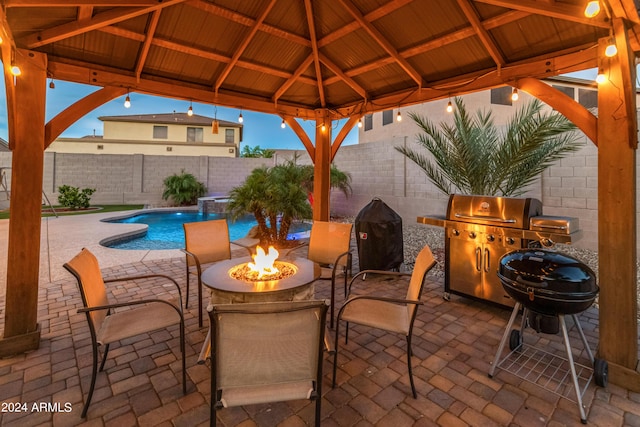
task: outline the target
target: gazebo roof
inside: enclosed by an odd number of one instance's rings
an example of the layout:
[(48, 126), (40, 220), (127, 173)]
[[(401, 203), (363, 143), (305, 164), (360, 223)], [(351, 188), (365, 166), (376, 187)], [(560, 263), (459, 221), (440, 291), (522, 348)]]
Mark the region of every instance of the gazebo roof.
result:
[(49, 74), (51, 78), (106, 87), (113, 86), (141, 92), (303, 118), (313, 118), (316, 109), (328, 110), (334, 118), (352, 116), (515, 82), (521, 77), (546, 77), (597, 66), (597, 40), (611, 35), (610, 15), (624, 17), (630, 24), (631, 47), (640, 51), (637, 8), (632, 0), (617, 1), (592, 20), (583, 15), (585, 0), (459, 0), (455, 1), (417, 0), (102, 0), (5, 0), (4, 35), (14, 40), (17, 48), (47, 53)]

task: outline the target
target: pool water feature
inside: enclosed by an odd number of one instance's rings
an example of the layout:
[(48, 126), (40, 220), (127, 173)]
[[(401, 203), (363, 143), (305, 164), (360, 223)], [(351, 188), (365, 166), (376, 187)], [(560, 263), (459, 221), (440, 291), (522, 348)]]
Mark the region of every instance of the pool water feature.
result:
[[(137, 223), (149, 225), (146, 232), (134, 233), (103, 240), (100, 244), (110, 248), (119, 249), (142, 250), (180, 249), (185, 246), (183, 224), (185, 223), (227, 218), (228, 222), (231, 241), (245, 237), (252, 227), (257, 225), (254, 216), (250, 215), (243, 216), (235, 221), (230, 220), (226, 214), (214, 213), (204, 213), (192, 210), (190, 211), (154, 211), (135, 214), (130, 216), (102, 220), (111, 223)], [(311, 227), (309, 223), (294, 223), (290, 229), (289, 239), (297, 239), (306, 236)]]

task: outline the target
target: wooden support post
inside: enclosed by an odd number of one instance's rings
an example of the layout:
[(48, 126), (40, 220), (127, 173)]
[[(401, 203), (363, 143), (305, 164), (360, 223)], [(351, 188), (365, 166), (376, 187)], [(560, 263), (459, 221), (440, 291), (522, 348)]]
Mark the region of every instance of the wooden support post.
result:
[(599, 356), (609, 362), (609, 377), (611, 382), (640, 392), (640, 377), (637, 372), (638, 352), (636, 249), (636, 154), (637, 143), (636, 120), (635, 68), (632, 51), (629, 47), (623, 22), (619, 20), (613, 20), (619, 54), (612, 58), (606, 58), (603, 53), (605, 42), (600, 43), (601, 68), (608, 77), (607, 81), (598, 85), (598, 224), (600, 333)]
[(22, 50), (17, 50), (15, 60), (22, 70), (22, 74), (15, 79), (14, 98), (15, 106), (8, 106), (15, 112), (9, 125), (15, 140), (11, 141), (12, 149), (12, 169), (8, 252), (6, 293), (5, 320), (3, 338), (0, 342), (0, 357), (20, 353), (39, 348), (40, 334), (37, 318), (42, 192), (45, 128), (45, 108), (47, 59), (45, 54)]
[(315, 153), (314, 166), (314, 193), (313, 216), (314, 220), (328, 221), (330, 210), (330, 178), (331, 156), (331, 120), (326, 111), (322, 110), (316, 117)]

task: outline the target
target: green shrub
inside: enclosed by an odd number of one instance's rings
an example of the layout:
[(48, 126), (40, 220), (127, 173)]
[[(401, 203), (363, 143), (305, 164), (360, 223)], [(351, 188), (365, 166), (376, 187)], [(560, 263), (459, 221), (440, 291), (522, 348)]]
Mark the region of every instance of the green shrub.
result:
[(71, 209), (89, 208), (90, 204), (90, 200), (91, 196), (97, 189), (85, 188), (81, 190), (77, 187), (73, 187), (68, 185), (63, 185), (58, 187), (59, 196), (58, 197), (58, 201), (60, 205)]
[(170, 197), (177, 206), (184, 206), (193, 205), (197, 203), (197, 199), (206, 193), (206, 188), (203, 183), (198, 181), (193, 174), (185, 173), (183, 169), (180, 174), (174, 174), (164, 179), (164, 191), (162, 196), (163, 200), (168, 200)]

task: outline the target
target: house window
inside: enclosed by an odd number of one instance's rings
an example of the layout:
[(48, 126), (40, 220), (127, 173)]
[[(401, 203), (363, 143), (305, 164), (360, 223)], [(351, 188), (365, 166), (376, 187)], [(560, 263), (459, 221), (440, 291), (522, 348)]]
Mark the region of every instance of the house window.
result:
[(384, 110), (382, 114), (382, 122), (383, 126), (388, 124), (393, 123), (393, 110)]
[(166, 126), (155, 126), (154, 124), (153, 131), (153, 139), (167, 139), (168, 137), (168, 127)]
[(203, 128), (189, 127), (187, 127), (187, 142), (203, 142)]
[(508, 86), (504, 86), (506, 87), (502, 87), (491, 89), (491, 104), (504, 105), (512, 105), (511, 94), (512, 96), (512, 88)]
[(372, 122), (373, 116), (372, 114), (368, 114), (364, 116), (364, 131), (367, 131), (372, 129)]
[(575, 88), (566, 86), (556, 85), (552, 85), (553, 88), (563, 93), (572, 99), (575, 99)]
[(598, 104), (597, 97), (597, 91), (593, 90), (585, 89), (578, 89), (578, 93), (579, 103), (584, 107), (588, 109), (591, 108), (597, 108)]
[(225, 143), (234, 143), (235, 141), (235, 137), (234, 139), (235, 134), (234, 129), (225, 129)]

